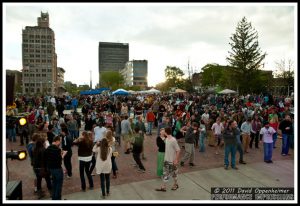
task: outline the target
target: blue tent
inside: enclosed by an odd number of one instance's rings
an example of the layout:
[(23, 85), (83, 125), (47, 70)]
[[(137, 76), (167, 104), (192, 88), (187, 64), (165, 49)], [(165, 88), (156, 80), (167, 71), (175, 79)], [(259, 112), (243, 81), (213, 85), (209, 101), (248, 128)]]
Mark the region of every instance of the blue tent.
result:
[(113, 92), (111, 93), (114, 95), (128, 95), (129, 93), (129, 92), (123, 89), (118, 89)]
[(98, 88), (100, 89), (88, 90), (82, 91), (81, 90), (80, 95), (93, 95), (102, 93), (102, 92), (110, 89), (107, 88)]

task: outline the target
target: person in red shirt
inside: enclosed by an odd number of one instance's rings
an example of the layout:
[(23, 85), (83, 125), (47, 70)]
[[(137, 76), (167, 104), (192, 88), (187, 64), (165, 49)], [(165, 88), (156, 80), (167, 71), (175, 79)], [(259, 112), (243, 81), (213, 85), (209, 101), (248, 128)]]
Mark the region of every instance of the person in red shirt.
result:
[(152, 127), (155, 120), (155, 116), (154, 113), (153, 113), (151, 108), (149, 108), (149, 109), (146, 116), (147, 124), (148, 124), (147, 131), (148, 135), (152, 135)]

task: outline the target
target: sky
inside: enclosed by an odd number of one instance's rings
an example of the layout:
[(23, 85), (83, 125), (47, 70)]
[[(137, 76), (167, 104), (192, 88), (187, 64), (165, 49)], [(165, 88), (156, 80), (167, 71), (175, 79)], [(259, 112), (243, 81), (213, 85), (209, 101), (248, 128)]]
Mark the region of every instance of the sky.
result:
[(148, 60), (148, 85), (153, 86), (165, 80), (164, 69), (168, 66), (177, 66), (187, 74), (189, 61), (190, 70), (194, 72), (200, 72), (202, 67), (209, 63), (214, 63), (227, 66), (226, 58), (231, 48), (229, 44), (230, 38), (235, 32), (238, 23), (244, 16), (251, 23), (253, 28), (258, 32), (258, 40), (261, 51), (267, 53), (264, 70), (276, 70), (276, 62), (283, 60), (293, 60), (296, 69), (297, 61), (296, 56), (297, 26), (296, 28), (297, 11), (296, 4), (270, 3), (241, 4), (215, 3), (210, 4), (198, 3), (147, 3), (117, 3), (111, 4), (94, 3), (4, 3), (3, 8), (3, 69), (22, 70), (22, 30), (27, 26), (37, 26), (37, 19), (42, 12), (49, 12), (50, 26), (55, 33), (55, 44), (57, 56), (57, 66), (65, 69), (65, 81), (70, 81), (78, 85), (89, 84), (91, 75), (94, 87), (98, 82), (98, 48), (99, 42), (112, 42), (129, 43), (129, 60)]

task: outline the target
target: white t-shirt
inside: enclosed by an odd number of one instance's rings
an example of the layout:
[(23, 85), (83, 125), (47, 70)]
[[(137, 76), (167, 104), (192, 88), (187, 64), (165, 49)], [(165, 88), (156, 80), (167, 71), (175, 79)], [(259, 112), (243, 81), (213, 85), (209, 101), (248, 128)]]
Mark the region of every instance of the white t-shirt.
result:
[(107, 131), (105, 127), (101, 127), (101, 128), (98, 126), (94, 128), (94, 132), (95, 136), (94, 141), (95, 142), (101, 141), (105, 136), (106, 132)]
[(206, 122), (208, 122), (209, 118), (209, 113), (205, 114), (207, 113), (203, 113), (201, 117), (201, 119), (205, 121)]
[(224, 130), (223, 124), (221, 123), (219, 124), (215, 123), (211, 126), (213, 127), (211, 128), (214, 134), (220, 135), (222, 131), (223, 128)]
[(181, 150), (180, 149), (180, 148), (177, 141), (174, 137), (170, 137), (172, 138), (166, 138), (165, 141), (165, 154), (164, 161), (170, 162), (174, 163), (173, 162), (176, 158), (176, 152)]
[(261, 134), (263, 135), (262, 139), (264, 143), (273, 143), (273, 134), (276, 133), (276, 132), (273, 127), (269, 127), (268, 130), (266, 127), (262, 127), (264, 128), (261, 128), (260, 133)]

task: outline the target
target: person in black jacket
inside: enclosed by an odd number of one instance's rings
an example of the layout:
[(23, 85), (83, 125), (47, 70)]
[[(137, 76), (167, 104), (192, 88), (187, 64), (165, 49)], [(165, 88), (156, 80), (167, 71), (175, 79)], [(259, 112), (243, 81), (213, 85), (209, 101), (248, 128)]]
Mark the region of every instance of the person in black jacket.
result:
[(64, 127), (62, 127), (61, 136), (62, 134), (62, 150), (66, 153), (64, 157), (64, 164), (67, 171), (67, 178), (70, 178), (72, 175), (72, 165), (71, 161), (72, 153), (72, 138), (69, 136), (68, 129)]
[(61, 143), (61, 137), (59, 136), (55, 136), (51, 145), (45, 150), (45, 158), (48, 171), (49, 170), (52, 177), (52, 200), (61, 200), (62, 187), (63, 183), (63, 179), (62, 160), (64, 154), (66, 153), (62, 153), (61, 149), (59, 148)]
[(156, 140), (156, 144), (158, 148), (157, 165), (157, 176), (161, 177), (163, 174), (164, 159), (165, 153), (165, 140), (166, 136), (165, 133), (165, 129), (163, 128), (161, 129), (160, 130), (160, 134), (157, 138)]
[(79, 138), (74, 141), (73, 142), (74, 145), (78, 145), (78, 152), (79, 166), (81, 183), (81, 187), (82, 191), (85, 191), (86, 190), (86, 186), (84, 174), (84, 169), (89, 181), (90, 190), (91, 189), (93, 189), (93, 180), (90, 172), (89, 171), (90, 166), (92, 158), (93, 140), (93, 139), (87, 134), (92, 132), (83, 131), (82, 133), (82, 137)]
[(32, 152), (32, 160), (33, 166), (37, 181), (37, 188), (38, 198), (41, 199), (44, 195), (42, 190), (41, 185), (42, 178), (45, 178), (49, 192), (51, 193), (52, 186), (51, 184), (50, 175), (46, 168), (45, 151), (45, 145), (44, 147), (45, 142), (45, 138), (38, 136), (36, 140), (35, 146)]

